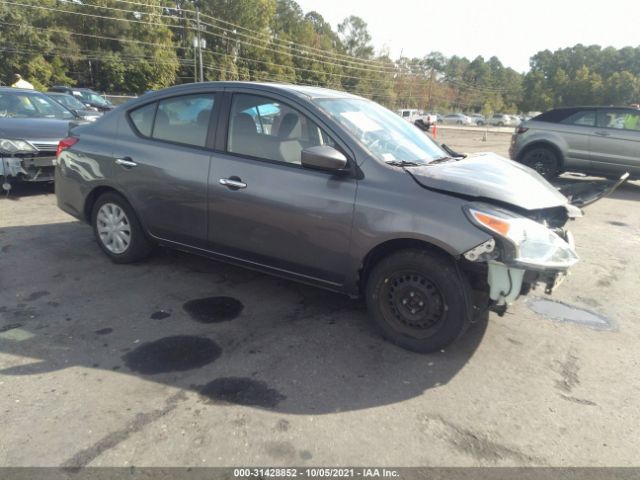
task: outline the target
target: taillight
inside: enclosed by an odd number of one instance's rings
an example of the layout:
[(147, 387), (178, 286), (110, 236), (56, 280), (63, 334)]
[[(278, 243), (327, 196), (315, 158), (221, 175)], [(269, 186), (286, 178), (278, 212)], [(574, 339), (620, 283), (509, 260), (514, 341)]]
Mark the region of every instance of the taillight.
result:
[(75, 137), (68, 137), (61, 140), (60, 141), (57, 147), (55, 155), (56, 159), (60, 154), (61, 152), (69, 148), (75, 144), (79, 141), (79, 138)]
[(528, 128), (520, 126), (518, 128), (517, 126), (515, 133), (517, 134), (521, 134), (526, 132), (527, 130), (528, 132)]

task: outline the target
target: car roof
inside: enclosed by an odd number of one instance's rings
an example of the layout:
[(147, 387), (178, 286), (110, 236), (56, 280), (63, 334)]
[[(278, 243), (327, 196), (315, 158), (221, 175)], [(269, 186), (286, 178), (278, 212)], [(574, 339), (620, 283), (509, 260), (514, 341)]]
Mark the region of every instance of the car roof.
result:
[(629, 106), (621, 105), (608, 105), (606, 106), (601, 105), (597, 106), (589, 106), (559, 107), (555, 108), (548, 111), (572, 110), (576, 111), (583, 110), (592, 110), (609, 109), (613, 108), (618, 109), (639, 110), (637, 108)]
[(43, 95), (43, 93), (39, 91), (30, 89), (17, 88), (13, 87), (0, 87), (0, 93), (16, 93), (14, 94), (23, 93), (28, 93), (32, 94)]
[(206, 82), (185, 84), (169, 87), (168, 88), (147, 94), (145, 96), (159, 96), (168, 93), (188, 92), (192, 90), (200, 89), (207, 86), (214, 86), (218, 88), (244, 88), (259, 87), (265, 91), (270, 91), (276, 93), (282, 92), (309, 99), (332, 98), (363, 98), (346, 92), (314, 86), (297, 85), (291, 84), (263, 82), (235, 81), (221, 81), (217, 82)]

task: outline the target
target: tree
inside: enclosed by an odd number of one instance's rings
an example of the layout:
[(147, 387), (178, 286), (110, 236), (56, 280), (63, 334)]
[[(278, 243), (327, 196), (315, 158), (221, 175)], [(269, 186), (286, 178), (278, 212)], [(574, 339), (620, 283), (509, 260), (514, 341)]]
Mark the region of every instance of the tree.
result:
[(374, 55), (374, 50), (371, 44), (372, 38), (368, 31), (368, 25), (364, 20), (357, 16), (352, 15), (344, 19), (342, 23), (338, 25), (338, 30), (341, 36), (342, 43), (347, 53), (357, 58), (369, 59)]

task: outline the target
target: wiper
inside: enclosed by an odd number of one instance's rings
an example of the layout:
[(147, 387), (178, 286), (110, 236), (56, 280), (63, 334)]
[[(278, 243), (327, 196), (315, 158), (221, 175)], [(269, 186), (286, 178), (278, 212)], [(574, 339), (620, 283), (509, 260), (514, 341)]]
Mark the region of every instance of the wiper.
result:
[(403, 167), (423, 166), (425, 164), (410, 161), (400, 160), (390, 160), (385, 162), (386, 164), (394, 166)]
[(430, 165), (447, 162), (447, 161), (452, 160), (453, 160), (453, 157), (449, 156), (442, 156), (444, 157), (439, 157), (432, 160), (428, 163)]

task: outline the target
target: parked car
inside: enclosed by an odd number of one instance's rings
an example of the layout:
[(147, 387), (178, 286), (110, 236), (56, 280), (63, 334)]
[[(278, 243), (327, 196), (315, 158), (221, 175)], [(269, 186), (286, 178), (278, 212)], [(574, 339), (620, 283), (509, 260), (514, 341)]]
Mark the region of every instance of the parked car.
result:
[(425, 113), (423, 111), (415, 109), (401, 109), (396, 112), (400, 116), (408, 122), (413, 124), (419, 128), (424, 131), (428, 131), (432, 125), (437, 122), (437, 117), (435, 114)]
[[(566, 222), (580, 211), (532, 169), (493, 154), (454, 156), (392, 112), (371, 101), (350, 94), (314, 87), (236, 82), (184, 84), (144, 95), (92, 124), (77, 126), (60, 142), (56, 171), (56, 195), (59, 208), (92, 225), (99, 247), (115, 264), (142, 261), (158, 243), (366, 299), (372, 320), (386, 338), (408, 349), (421, 352), (438, 350), (459, 337), (476, 313), (491, 309), (503, 314), (508, 304), (540, 282), (549, 294), (578, 259)], [(261, 128), (259, 111), (277, 112), (268, 131)]]
[(574, 171), (598, 176), (617, 177), (628, 171), (632, 178), (640, 178), (640, 110), (626, 107), (574, 107), (550, 110), (520, 125), (512, 137), (510, 152), (511, 158), (531, 167), (547, 178), (552, 178), (565, 171)]
[(470, 113), (472, 114), (468, 114), (469, 118), (471, 119), (472, 123), (478, 126), (483, 126), (486, 122), (484, 115), (477, 113)]
[(522, 122), (522, 118), (516, 115), (509, 115), (510, 119), (511, 119), (510, 126), (519, 126)]
[(102, 113), (93, 107), (88, 107), (71, 95), (65, 93), (51, 92), (47, 92), (46, 95), (76, 114), (77, 117), (83, 120), (90, 121), (94, 121), (102, 115)]
[(0, 180), (7, 191), (14, 182), (33, 182), (52, 181), (54, 172), (54, 157), (59, 141), (67, 136), (70, 124), (76, 117), (72, 112), (42, 93), (31, 90), (0, 87)]
[(88, 107), (92, 107), (101, 112), (106, 112), (116, 108), (113, 104), (98, 93), (91, 89), (87, 88), (78, 88), (58, 85), (50, 88), (48, 92), (54, 92), (65, 93), (73, 96), (76, 98)]
[(470, 117), (461, 113), (455, 113), (453, 114), (448, 114), (443, 117), (442, 123), (446, 124), (469, 125), (475, 124)]
[(504, 114), (495, 114), (491, 116), (487, 122), (489, 125), (498, 126), (513, 126), (513, 120), (510, 115)]

